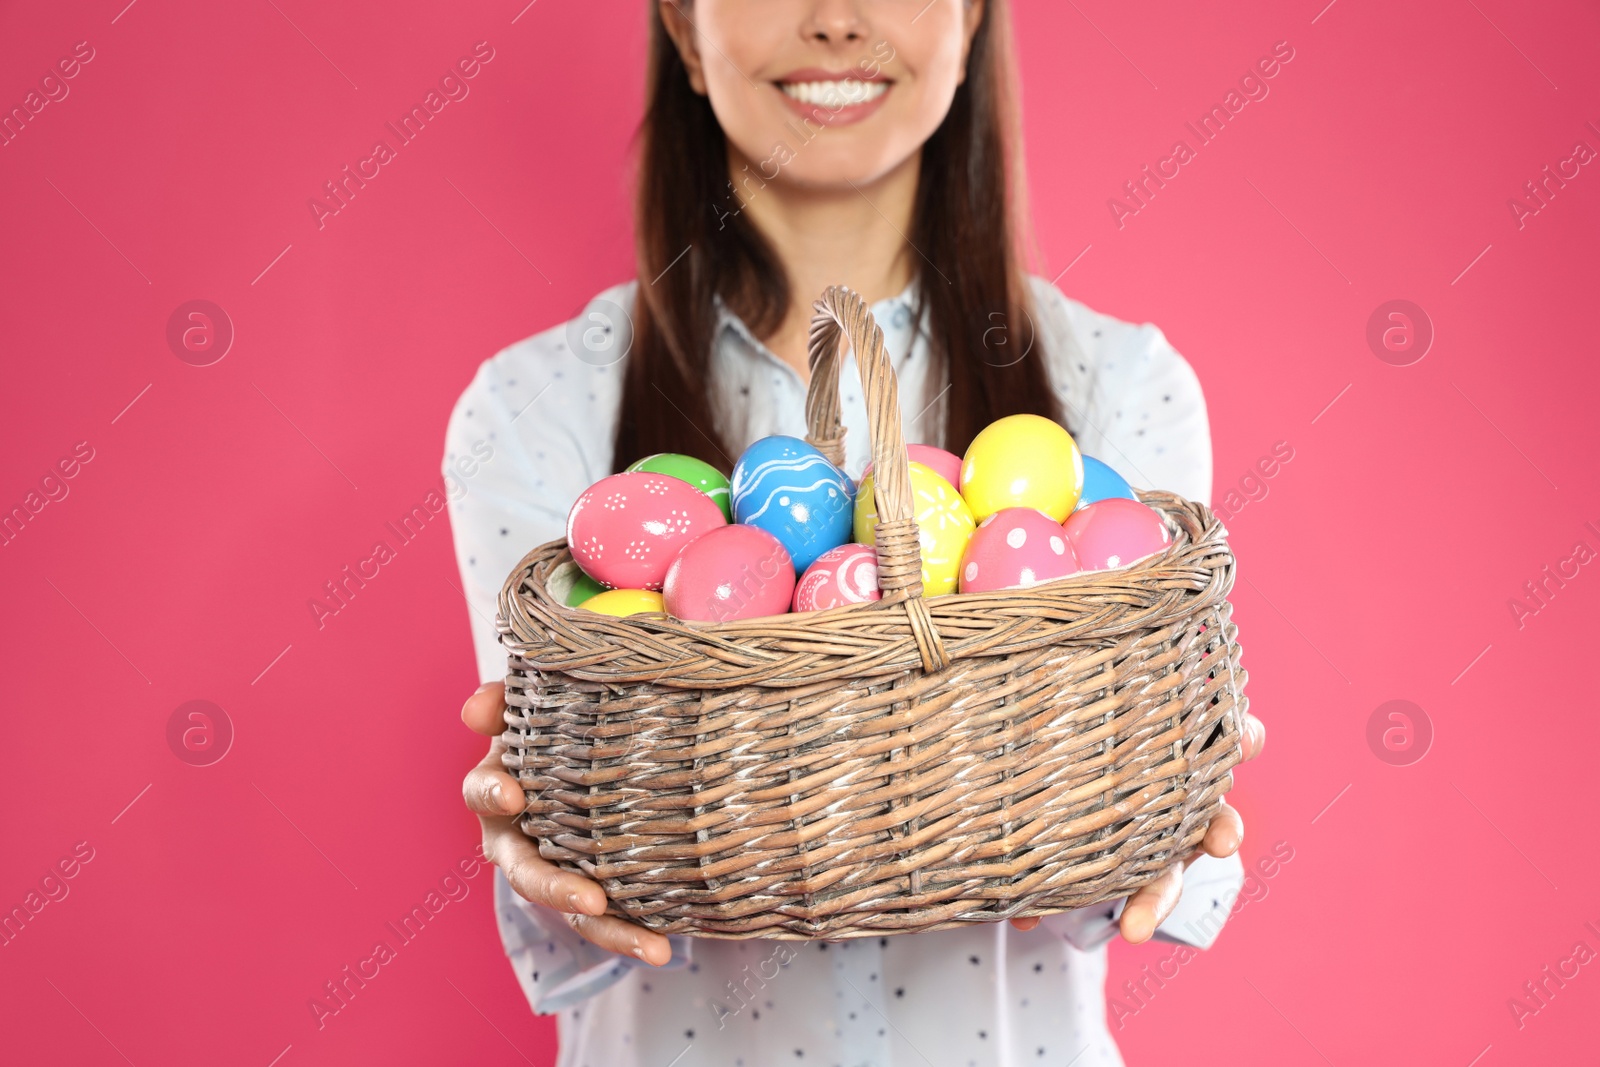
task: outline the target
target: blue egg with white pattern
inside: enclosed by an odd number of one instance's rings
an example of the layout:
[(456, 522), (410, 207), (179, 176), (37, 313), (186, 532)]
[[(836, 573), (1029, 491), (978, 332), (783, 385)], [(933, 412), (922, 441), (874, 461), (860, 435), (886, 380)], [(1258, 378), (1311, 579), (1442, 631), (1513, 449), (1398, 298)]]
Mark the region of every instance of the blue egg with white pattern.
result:
[(743, 453), (734, 467), (729, 485), (734, 521), (759, 527), (776, 537), (788, 552), (799, 575), (822, 554), (851, 540), (855, 490), (850, 478), (813, 446), (793, 436), (776, 435), (757, 440)]
[(1074, 511), (1080, 511), (1088, 505), (1105, 499), (1120, 498), (1132, 500), (1138, 499), (1128, 482), (1112, 468), (1103, 462), (1085, 455), (1083, 459), (1084, 476), (1082, 493)]

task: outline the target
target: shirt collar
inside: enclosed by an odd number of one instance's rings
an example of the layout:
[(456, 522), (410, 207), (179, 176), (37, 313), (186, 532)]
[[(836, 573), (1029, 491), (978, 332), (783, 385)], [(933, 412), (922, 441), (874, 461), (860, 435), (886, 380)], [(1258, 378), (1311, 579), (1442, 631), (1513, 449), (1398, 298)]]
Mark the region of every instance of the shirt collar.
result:
[[(909, 324), (909, 318), (916, 310), (917, 284), (914, 278), (898, 295), (884, 299), (870, 306), (874, 317), (886, 334)], [(727, 306), (720, 294), (714, 294), (714, 305), (717, 316), (717, 323), (714, 331), (713, 344), (718, 342), (725, 331), (731, 331), (742, 339), (753, 351), (764, 355), (787, 368), (753, 333), (740, 317)], [(909, 355), (912, 345), (903, 345), (894, 360), (897, 367)], [(906, 312), (904, 316), (896, 315), (899, 310)]]

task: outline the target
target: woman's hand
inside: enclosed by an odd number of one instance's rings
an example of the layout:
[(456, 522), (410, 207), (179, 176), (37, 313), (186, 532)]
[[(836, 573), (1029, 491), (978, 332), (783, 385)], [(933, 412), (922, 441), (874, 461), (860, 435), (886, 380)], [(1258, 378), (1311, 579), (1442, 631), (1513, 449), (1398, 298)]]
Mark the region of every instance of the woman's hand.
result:
[(540, 857), (536, 845), (516, 826), (516, 818), (525, 808), (524, 792), (518, 782), (503, 769), (504, 685), (498, 682), (482, 685), (462, 706), (462, 720), (474, 731), (493, 738), (488, 754), (463, 780), (463, 794), (467, 807), (479, 816), (482, 828), (484, 857), (503, 870), (512, 888), (525, 899), (558, 911), (583, 938), (608, 951), (636, 957), (657, 967), (671, 961), (672, 949), (666, 937), (605, 913), (607, 901), (603, 888), (593, 880), (559, 868)]
[[(1129, 943), (1140, 943), (1148, 940), (1176, 907), (1182, 891), (1184, 869), (1198, 857), (1198, 852), (1165, 871), (1160, 877), (1142, 887), (1127, 901), (1120, 919), (1120, 933)], [(1244, 829), (1241, 815), (1225, 802), (1210, 822), (1201, 843), (1201, 851), (1214, 857), (1224, 858), (1235, 853), (1243, 842)], [(1265, 728), (1261, 721), (1247, 712), (1242, 725), (1242, 761), (1249, 761), (1259, 755), (1265, 744)], [(1031, 930), (1039, 923), (1039, 916), (1010, 920), (1020, 930)]]

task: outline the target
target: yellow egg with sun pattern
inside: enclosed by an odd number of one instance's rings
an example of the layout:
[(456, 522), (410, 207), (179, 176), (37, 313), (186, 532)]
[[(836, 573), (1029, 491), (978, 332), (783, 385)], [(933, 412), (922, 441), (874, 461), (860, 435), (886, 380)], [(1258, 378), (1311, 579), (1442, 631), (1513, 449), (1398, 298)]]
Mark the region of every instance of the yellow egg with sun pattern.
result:
[[(957, 587), (962, 557), (976, 526), (972, 511), (956, 488), (929, 467), (912, 461), (909, 465), (914, 517), (918, 525), (924, 595), (933, 596), (954, 592)], [(868, 545), (875, 545), (874, 527), (878, 520), (872, 473), (868, 473), (858, 488), (855, 505), (853, 533), (856, 541)]]

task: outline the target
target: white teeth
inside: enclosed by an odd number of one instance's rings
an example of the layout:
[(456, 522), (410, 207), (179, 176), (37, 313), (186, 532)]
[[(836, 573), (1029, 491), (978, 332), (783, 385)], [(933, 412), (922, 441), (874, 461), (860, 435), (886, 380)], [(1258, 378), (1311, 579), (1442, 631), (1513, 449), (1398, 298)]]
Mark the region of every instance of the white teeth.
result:
[(801, 102), (831, 109), (840, 109), (848, 106), (862, 104), (877, 98), (887, 91), (889, 83), (881, 81), (866, 81), (855, 79), (848, 79), (840, 81), (791, 82), (780, 83), (780, 87), (788, 96)]

